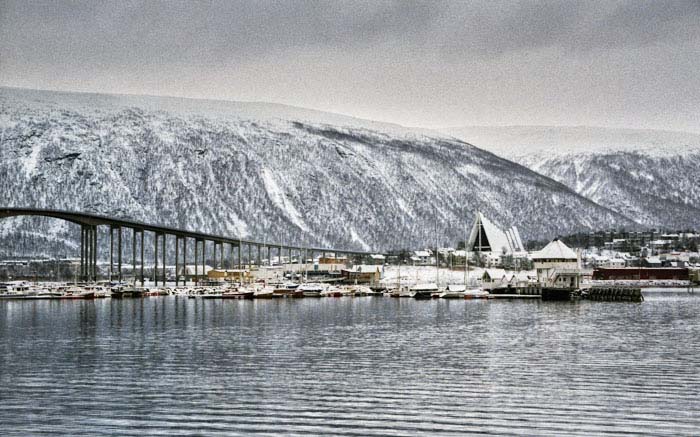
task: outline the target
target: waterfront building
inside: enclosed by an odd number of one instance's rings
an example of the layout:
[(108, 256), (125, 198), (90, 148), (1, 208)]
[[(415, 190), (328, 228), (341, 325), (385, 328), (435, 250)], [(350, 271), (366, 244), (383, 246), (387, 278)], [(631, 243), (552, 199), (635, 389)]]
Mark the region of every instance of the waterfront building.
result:
[(634, 268), (598, 268), (594, 270), (592, 279), (597, 280), (668, 280), (685, 281), (689, 280), (689, 268), (663, 267), (656, 267), (652, 268), (642, 267), (636, 267)]
[(414, 265), (432, 265), (436, 262), (432, 255), (432, 251), (428, 250), (419, 250), (413, 252), (411, 259)]
[(207, 278), (212, 281), (223, 281), (244, 282), (248, 282), (251, 278), (251, 274), (249, 270), (243, 269), (212, 269), (207, 272)]
[(541, 250), (533, 254), (532, 258), (538, 281), (541, 285), (548, 287), (567, 288), (576, 289), (580, 287), (582, 273), (579, 258), (576, 252), (575, 252), (560, 240), (555, 239)]
[(483, 271), (482, 277), (482, 283), (486, 286), (494, 286), (495, 284), (500, 285), (504, 282), (507, 282), (506, 275), (506, 271), (503, 269), (492, 268), (488, 268)]
[(374, 265), (356, 265), (349, 268), (345, 268), (340, 271), (344, 281), (348, 283), (378, 284), (382, 277), (382, 266)]
[(323, 256), (318, 258), (318, 264), (347, 264), (348, 260), (346, 257), (339, 257)]

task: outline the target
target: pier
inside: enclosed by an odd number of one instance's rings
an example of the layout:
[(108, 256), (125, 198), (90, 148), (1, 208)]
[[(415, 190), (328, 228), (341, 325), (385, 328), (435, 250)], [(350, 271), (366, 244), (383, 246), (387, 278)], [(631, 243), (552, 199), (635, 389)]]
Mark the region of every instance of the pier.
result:
[(593, 287), (583, 292), (582, 297), (590, 300), (601, 301), (611, 301), (634, 302), (643, 302), (644, 298), (640, 287)]

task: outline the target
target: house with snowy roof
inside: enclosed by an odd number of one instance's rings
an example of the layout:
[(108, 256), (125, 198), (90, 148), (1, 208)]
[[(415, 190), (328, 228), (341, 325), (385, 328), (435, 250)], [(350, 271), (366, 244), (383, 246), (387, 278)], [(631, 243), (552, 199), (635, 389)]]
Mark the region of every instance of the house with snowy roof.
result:
[(556, 238), (546, 246), (532, 255), (532, 259), (539, 283), (544, 286), (549, 287), (579, 289), (582, 275), (578, 254), (561, 241)]
[(431, 265), (435, 263), (435, 259), (433, 258), (431, 250), (418, 250), (413, 252), (413, 254), (411, 257), (412, 262), (416, 265)]
[(530, 285), (535, 284), (537, 281), (536, 271), (532, 271), (522, 270), (524, 271), (513, 272), (509, 275), (507, 275), (509, 285), (514, 288), (524, 287)]
[(381, 265), (385, 264), (386, 260), (385, 256), (381, 254), (370, 254), (369, 259), (369, 264), (376, 265)]
[(507, 285), (507, 278), (506, 271), (502, 269), (487, 268), (484, 271), (481, 278), (481, 285), (482, 289), (487, 290), (492, 290), (503, 287)]

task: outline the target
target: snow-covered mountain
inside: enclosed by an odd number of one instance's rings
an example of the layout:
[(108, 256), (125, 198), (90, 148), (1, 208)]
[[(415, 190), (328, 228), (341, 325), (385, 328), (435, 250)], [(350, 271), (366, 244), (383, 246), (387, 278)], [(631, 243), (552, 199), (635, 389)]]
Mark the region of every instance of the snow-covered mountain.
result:
[[(437, 234), (441, 243), (463, 239), (465, 224), (478, 208), (501, 226), (518, 225), (524, 238), (545, 238), (576, 230), (635, 225), (632, 221), (577, 194), (564, 185), (466, 143), (439, 134), (280, 105), (36, 91), (0, 88), (0, 205), (53, 208), (100, 213), (171, 226), (277, 242), (376, 250), (434, 243)], [(26, 248), (39, 239), (52, 247), (75, 243), (76, 231), (72, 226), (53, 220), (16, 219), (0, 221), (0, 247), (12, 251), (18, 236)]]
[(508, 127), (468, 127), (443, 130), (448, 133), (561, 182), (578, 193), (598, 203), (646, 225), (663, 228), (700, 228), (700, 134), (682, 132), (580, 127), (512, 126)]

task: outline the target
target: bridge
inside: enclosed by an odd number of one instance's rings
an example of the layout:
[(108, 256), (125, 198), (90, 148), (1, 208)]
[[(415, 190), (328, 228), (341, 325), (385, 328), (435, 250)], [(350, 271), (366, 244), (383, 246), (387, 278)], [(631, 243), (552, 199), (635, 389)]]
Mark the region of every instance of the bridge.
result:
[[(362, 257), (370, 254), (366, 252), (270, 243), (243, 239), (233, 236), (224, 236), (192, 231), (87, 213), (47, 209), (17, 208), (1, 208), (0, 218), (27, 216), (47, 217), (65, 220), (81, 227), (80, 250), (80, 277), (82, 281), (97, 281), (98, 246), (97, 241), (98, 227), (106, 225), (109, 229), (109, 278), (121, 281), (123, 277), (122, 263), (124, 230), (130, 230), (131, 238), (133, 276), (144, 284), (144, 263), (145, 232), (154, 234), (154, 259), (153, 264), (155, 285), (166, 282), (166, 239), (175, 237), (175, 284), (180, 285), (180, 267), (187, 267), (187, 245), (190, 240), (194, 246), (194, 282), (199, 280), (199, 253), (201, 252), (202, 277), (206, 277), (205, 264), (207, 243), (212, 244), (214, 264), (214, 268), (224, 267), (224, 247), (229, 246), (228, 264), (241, 269), (246, 266), (261, 265), (261, 256), (267, 249), (267, 260), (275, 249), (280, 260), (286, 251), (291, 264), (293, 252), (297, 254), (298, 258), (306, 260), (308, 254), (313, 260), (315, 253), (330, 254), (336, 257), (345, 256), (352, 258)], [(162, 268), (159, 273), (159, 256)]]

